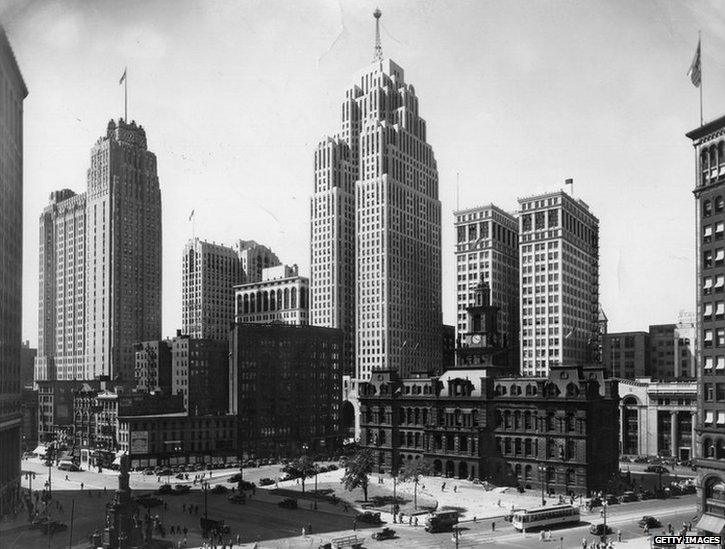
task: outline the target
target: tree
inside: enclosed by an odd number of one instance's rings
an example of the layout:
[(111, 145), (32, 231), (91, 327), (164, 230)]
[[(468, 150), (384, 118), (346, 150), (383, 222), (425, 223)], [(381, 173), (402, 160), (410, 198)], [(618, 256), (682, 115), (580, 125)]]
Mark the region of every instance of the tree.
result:
[(420, 477), (430, 474), (430, 468), (428, 464), (419, 459), (417, 460), (406, 460), (398, 474), (398, 479), (402, 482), (409, 481), (413, 481), (414, 485), (414, 507), (417, 511), (417, 490), (420, 479)]
[(317, 471), (317, 467), (312, 459), (308, 455), (303, 455), (293, 460), (283, 467), (282, 471), (288, 474), (292, 478), (301, 478), (302, 482), (302, 492), (305, 493), (305, 480), (315, 475)]
[(346, 490), (351, 491), (359, 487), (363, 490), (364, 497), (364, 501), (368, 501), (368, 492), (369, 474), (373, 471), (374, 463), (373, 452), (365, 448), (358, 451), (349, 459), (343, 476), (341, 482)]

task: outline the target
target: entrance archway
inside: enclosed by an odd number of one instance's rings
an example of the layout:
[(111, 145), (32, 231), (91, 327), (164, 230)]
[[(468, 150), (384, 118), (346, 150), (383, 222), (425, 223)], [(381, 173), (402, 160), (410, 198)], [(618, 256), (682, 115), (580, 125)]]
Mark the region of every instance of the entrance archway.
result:
[(468, 474), (467, 462), (460, 462), (459, 465), (458, 477), (461, 479), (466, 479)]
[(455, 466), (453, 461), (449, 460), (446, 463), (446, 477), (454, 477), (455, 475)]
[(441, 475), (442, 473), (442, 463), (440, 460), (436, 459), (433, 463), (433, 471), (435, 475)]

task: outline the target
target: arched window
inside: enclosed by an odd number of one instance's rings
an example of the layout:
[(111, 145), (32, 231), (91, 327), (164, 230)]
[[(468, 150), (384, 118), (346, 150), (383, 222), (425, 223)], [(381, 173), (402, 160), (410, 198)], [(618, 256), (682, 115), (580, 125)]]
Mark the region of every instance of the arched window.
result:
[(516, 410), (513, 415), (514, 429), (516, 429), (517, 430), (521, 428), (521, 412), (518, 410)]
[(269, 305), (272, 312), (276, 311), (276, 292), (271, 290), (270, 295), (270, 301)]
[(712, 440), (706, 437), (703, 441), (703, 455), (709, 458), (715, 458), (715, 446)]
[(420, 423), (420, 410), (419, 408), (415, 408), (414, 413), (414, 422), (416, 425)]
[(265, 290), (262, 295), (262, 309), (265, 313), (269, 311), (269, 293)]
[(257, 312), (262, 312), (263, 310), (263, 299), (262, 294), (259, 290), (256, 294), (256, 308)]
[(245, 314), (249, 313), (249, 297), (246, 293), (243, 297), (243, 313)]
[(575, 398), (579, 396), (579, 389), (576, 384), (572, 382), (567, 385), (566, 390), (566, 394), (567, 398)]
[(378, 413), (379, 421), (379, 423), (385, 423), (385, 411), (384, 409), (380, 409)]
[(291, 290), (291, 308), (297, 308), (297, 290), (294, 286)]
[(284, 291), (284, 296), (283, 303), (284, 303), (283, 307), (284, 309), (288, 309), (290, 308), (289, 303), (289, 288), (285, 288)]
[(532, 428), (532, 419), (531, 412), (527, 411), (524, 414), (524, 428), (528, 430)]
[(428, 411), (427, 409), (423, 409), (422, 412), (422, 421), (423, 425), (427, 425), (428, 423)]
[(250, 313), (254, 313), (257, 311), (256, 304), (256, 299), (254, 294), (251, 295), (247, 297), (249, 297), (250, 305)]

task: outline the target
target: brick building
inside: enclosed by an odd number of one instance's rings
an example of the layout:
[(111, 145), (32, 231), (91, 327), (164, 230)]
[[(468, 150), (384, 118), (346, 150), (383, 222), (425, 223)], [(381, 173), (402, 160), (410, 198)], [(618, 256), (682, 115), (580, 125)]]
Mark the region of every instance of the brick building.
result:
[(342, 394), (342, 331), (331, 328), (284, 324), (240, 324), (235, 327), (231, 340), (230, 390), (229, 395), (230, 413), (239, 418), (240, 438), (244, 446), (239, 451), (256, 456), (278, 456), (295, 454), (306, 444), (313, 451), (335, 448), (340, 441), (340, 409)]

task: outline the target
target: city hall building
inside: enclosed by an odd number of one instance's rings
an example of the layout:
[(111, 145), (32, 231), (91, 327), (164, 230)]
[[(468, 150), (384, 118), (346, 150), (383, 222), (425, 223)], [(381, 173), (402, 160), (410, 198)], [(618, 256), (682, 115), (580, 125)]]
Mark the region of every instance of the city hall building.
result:
[(551, 365), (547, 377), (488, 377), (485, 369), (453, 369), (436, 378), (423, 375), (400, 378), (392, 371), (376, 372), (370, 381), (357, 383), (361, 414), (361, 445), (374, 451), (378, 472), (385, 473), (398, 470), (406, 460), (424, 460), (435, 474), (453, 478), (478, 479), (535, 489), (543, 488), (547, 493), (570, 494), (585, 494), (595, 490), (605, 490), (618, 473), (617, 417), (618, 409), (617, 381), (604, 379), (602, 368)]

